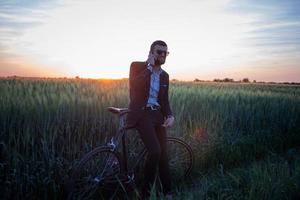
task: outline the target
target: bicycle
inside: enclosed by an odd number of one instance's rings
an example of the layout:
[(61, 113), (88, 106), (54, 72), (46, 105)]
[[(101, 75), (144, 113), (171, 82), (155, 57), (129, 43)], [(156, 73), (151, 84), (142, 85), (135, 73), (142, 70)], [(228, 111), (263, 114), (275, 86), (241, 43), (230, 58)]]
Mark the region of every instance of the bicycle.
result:
[[(106, 145), (98, 147), (83, 156), (72, 172), (67, 188), (68, 192), (68, 195), (67, 199), (91, 199), (95, 198), (114, 199), (120, 192), (127, 193), (127, 186), (129, 185), (134, 186), (137, 180), (136, 176), (138, 176), (140, 169), (143, 164), (144, 159), (147, 153), (145, 147), (138, 153), (132, 167), (129, 169), (128, 158), (128, 152), (125, 138), (127, 130), (135, 127), (126, 127), (125, 118), (126, 114), (130, 111), (126, 108), (107, 107), (109, 111), (119, 116), (119, 128), (115, 136), (111, 138), (110, 142)], [(194, 156), (190, 146), (179, 138), (171, 137), (167, 137), (168, 155), (170, 171), (173, 184), (185, 179), (190, 175), (194, 161)], [(119, 152), (118, 147), (122, 141), (121, 152)]]

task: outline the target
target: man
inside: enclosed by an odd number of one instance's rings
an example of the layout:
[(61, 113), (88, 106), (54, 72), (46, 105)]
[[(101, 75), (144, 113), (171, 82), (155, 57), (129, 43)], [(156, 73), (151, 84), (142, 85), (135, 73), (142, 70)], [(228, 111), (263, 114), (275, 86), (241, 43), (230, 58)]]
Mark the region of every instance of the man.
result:
[(164, 194), (170, 192), (171, 184), (167, 157), (166, 134), (166, 128), (172, 126), (174, 122), (174, 118), (171, 111), (168, 98), (169, 80), (169, 76), (161, 67), (165, 62), (168, 52), (167, 44), (164, 41), (158, 40), (152, 43), (147, 61), (145, 62), (133, 62), (130, 67), (129, 81), (130, 97), (129, 109), (131, 110), (127, 117), (127, 125), (137, 129), (144, 144), (147, 149), (148, 153), (144, 171), (145, 178), (142, 190), (142, 196), (145, 197), (149, 196), (151, 188), (155, 180), (157, 168), (159, 168), (159, 175), (162, 185)]

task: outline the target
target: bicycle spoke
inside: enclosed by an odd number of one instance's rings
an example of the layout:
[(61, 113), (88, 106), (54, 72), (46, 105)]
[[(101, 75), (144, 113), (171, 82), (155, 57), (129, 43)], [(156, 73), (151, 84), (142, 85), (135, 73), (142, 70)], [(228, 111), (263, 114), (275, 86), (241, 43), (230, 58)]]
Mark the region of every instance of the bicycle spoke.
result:
[(99, 177), (103, 177), (104, 173), (108, 172), (107, 169), (108, 168), (112, 170), (115, 169), (111, 167), (114, 166), (114, 163), (116, 167), (115, 159), (114, 161), (112, 157), (112, 156), (107, 155), (107, 156), (109, 158), (105, 159), (104, 163), (106, 163), (102, 173), (101, 172), (101, 176)]
[(181, 158), (188, 158), (189, 156), (189, 152), (187, 151), (180, 152), (176, 152), (172, 151), (172, 153), (175, 153), (174, 157)]
[(121, 167), (119, 158), (117, 157), (115, 153), (106, 148), (100, 148), (91, 152), (84, 157), (80, 162), (78, 166), (74, 171), (73, 176), (72, 186), (70, 194), (71, 198), (76, 199), (91, 199), (98, 198), (102, 196), (108, 199), (108, 196), (115, 196), (118, 191), (118, 186), (116, 188), (117, 178), (121, 171)]
[(172, 179), (176, 182), (177, 181), (185, 178), (189, 173), (191, 169), (193, 162), (193, 155), (190, 148), (186, 143), (179, 139), (175, 138), (169, 138), (168, 141), (168, 145), (167, 143), (168, 148), (169, 166)]

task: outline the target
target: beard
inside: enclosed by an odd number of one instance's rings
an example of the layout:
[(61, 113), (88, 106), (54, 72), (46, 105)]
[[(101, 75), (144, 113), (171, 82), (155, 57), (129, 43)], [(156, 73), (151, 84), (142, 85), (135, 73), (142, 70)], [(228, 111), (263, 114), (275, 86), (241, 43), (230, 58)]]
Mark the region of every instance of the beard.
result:
[(155, 61), (155, 65), (161, 65), (165, 63), (165, 59), (161, 60), (157, 59)]

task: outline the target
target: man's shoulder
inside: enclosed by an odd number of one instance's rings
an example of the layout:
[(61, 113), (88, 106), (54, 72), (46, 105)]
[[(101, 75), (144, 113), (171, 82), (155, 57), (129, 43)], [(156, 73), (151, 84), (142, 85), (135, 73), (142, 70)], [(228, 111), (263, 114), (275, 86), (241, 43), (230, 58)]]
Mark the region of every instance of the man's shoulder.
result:
[(162, 69), (162, 75), (168, 77), (169, 77), (169, 75), (166, 71)]
[(145, 62), (139, 61), (136, 61), (132, 62), (130, 66), (132, 67), (130, 68), (141, 68), (146, 67), (147, 63)]

